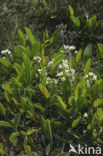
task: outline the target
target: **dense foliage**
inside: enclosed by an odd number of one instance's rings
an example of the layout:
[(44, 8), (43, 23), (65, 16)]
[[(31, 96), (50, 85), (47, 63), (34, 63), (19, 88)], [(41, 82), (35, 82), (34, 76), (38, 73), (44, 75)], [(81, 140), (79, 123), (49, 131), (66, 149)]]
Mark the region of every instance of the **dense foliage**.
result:
[[(0, 2), (4, 7), (1, 14), (1, 19), (4, 15), (7, 17), (6, 22), (8, 22), (8, 17), (14, 23), (14, 28), (12, 24), (12, 34), (11, 31), (11, 24), (6, 27), (6, 23), (1, 22), (1, 26), (5, 26), (2, 32), (1, 29), (1, 38), (0, 42), (1, 46), (0, 63), (1, 70), (0, 71), (0, 155), (21, 156), (68, 156), (72, 154), (68, 152), (71, 144), (75, 147), (79, 144), (83, 146), (86, 145), (94, 147), (98, 146), (102, 147), (103, 141), (103, 81), (103, 68), (102, 61), (103, 57), (102, 30), (102, 18), (101, 20), (102, 4), (99, 8), (103, 1), (88, 1), (84, 3), (80, 0), (78, 2), (65, 0), (66, 1), (48, 1), (42, 0), (24, 1), (19, 3), (5, 0), (5, 3)], [(17, 9), (19, 11), (14, 14), (12, 9)], [(26, 10), (31, 9), (27, 13)], [(9, 17), (13, 14), (12, 18)], [(24, 19), (22, 23), (20, 21)], [(5, 37), (8, 40), (4, 40)]]

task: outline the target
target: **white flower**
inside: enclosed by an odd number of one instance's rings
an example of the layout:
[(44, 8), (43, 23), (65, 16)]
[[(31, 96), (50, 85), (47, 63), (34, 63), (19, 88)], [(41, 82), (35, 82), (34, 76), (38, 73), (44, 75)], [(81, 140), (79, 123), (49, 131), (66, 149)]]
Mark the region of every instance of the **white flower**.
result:
[(7, 54), (5, 53), (10, 54), (11, 54), (11, 51), (8, 49), (4, 50), (3, 51), (2, 49), (1, 54)]
[(76, 49), (75, 46), (69, 46), (69, 50), (72, 51), (70, 50), (75, 50)]
[(64, 51), (62, 50), (59, 52), (64, 53)]
[(57, 74), (58, 78), (59, 76), (63, 76), (63, 71), (58, 73)]
[(64, 45), (64, 49), (67, 50), (69, 50), (69, 46), (68, 45)]
[(85, 111), (84, 116), (86, 119), (88, 116), (88, 115)]
[(87, 81), (87, 87), (89, 88), (90, 87), (90, 83), (88, 79)]
[(37, 56), (35, 56), (34, 55), (33, 60), (38, 61), (39, 64), (41, 61), (41, 57)]
[(89, 72), (89, 76), (93, 78), (90, 79), (95, 80), (97, 79), (97, 77), (93, 72)]
[(63, 77), (62, 76), (61, 81), (65, 81), (66, 79), (67, 78)]
[(51, 82), (52, 79), (49, 77), (47, 77), (46, 82), (46, 84), (52, 83)]
[(68, 69), (69, 65), (68, 67), (68, 60), (67, 59), (63, 60), (63, 63), (62, 64), (64, 68)]
[(58, 80), (56, 79), (54, 79), (54, 83), (57, 84), (58, 82)]
[(54, 58), (53, 57), (52, 61), (49, 61), (47, 66), (49, 67), (52, 66), (53, 62), (54, 62)]
[(4, 60), (6, 57), (3, 57)]
[(65, 45), (64, 44), (64, 48), (67, 52), (69, 49), (69, 51), (77, 49), (74, 47), (76, 46), (71, 45), (73, 46)]
[(42, 69), (38, 69), (39, 74), (41, 74)]
[(61, 63), (58, 67), (59, 68), (61, 69), (63, 67)]
[(75, 70), (74, 69), (70, 69), (72, 74), (74, 75), (75, 74)]
[(77, 54), (78, 52), (76, 49), (74, 53)]

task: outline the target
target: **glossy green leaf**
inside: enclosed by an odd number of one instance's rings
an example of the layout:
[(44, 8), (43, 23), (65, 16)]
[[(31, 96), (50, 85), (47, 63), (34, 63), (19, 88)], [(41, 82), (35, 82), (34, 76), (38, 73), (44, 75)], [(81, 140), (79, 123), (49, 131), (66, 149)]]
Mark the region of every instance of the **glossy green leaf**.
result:
[(43, 94), (44, 94), (46, 98), (49, 98), (50, 97), (50, 93), (48, 91), (46, 87), (45, 87), (41, 84), (38, 85), (38, 86), (40, 90), (42, 93)]
[(35, 42), (32, 46), (31, 55), (30, 53), (31, 58), (35, 56), (38, 56), (40, 52), (41, 46), (40, 42), (39, 41), (35, 41)]
[(77, 52), (76, 57), (76, 64), (79, 64), (81, 60), (82, 54), (82, 50), (81, 49)]
[(29, 156), (31, 152), (31, 147), (29, 145), (25, 145), (27, 146), (24, 146), (25, 151)]
[(92, 44), (88, 44), (85, 49), (83, 53), (83, 59), (85, 63), (91, 56), (92, 52)]
[(76, 126), (80, 123), (81, 117), (80, 115), (77, 119), (72, 122), (72, 128), (78, 127)]
[(84, 74), (86, 74), (90, 71), (91, 59), (92, 58), (88, 59), (85, 65), (84, 70)]
[(93, 16), (89, 19), (88, 24), (88, 25), (91, 30), (96, 22), (97, 17), (95, 15)]
[(50, 120), (46, 119), (48, 120), (44, 120), (43, 122), (43, 126), (45, 134), (47, 138), (50, 143), (51, 146), (53, 146), (53, 138), (52, 133)]
[(25, 30), (29, 40), (32, 46), (35, 42), (35, 38), (32, 33), (30, 29), (26, 27), (25, 26)]
[(77, 28), (79, 28), (81, 24), (79, 19), (77, 17), (73, 16), (71, 16), (71, 19), (73, 23), (74, 23)]
[(74, 11), (71, 5), (68, 6), (69, 10), (71, 16), (74, 16)]
[(6, 117), (6, 112), (4, 107), (3, 104), (0, 103), (0, 114), (5, 117)]
[(13, 127), (11, 123), (4, 121), (0, 121), (0, 126), (12, 128)]
[(64, 55), (62, 54), (58, 54), (54, 59), (52, 67), (52, 71), (53, 75), (54, 73), (57, 68), (59, 64), (60, 63), (61, 63), (64, 57)]
[(96, 100), (95, 100), (93, 104), (95, 108), (101, 105), (103, 105), (103, 99), (98, 99)]
[(24, 47), (26, 43), (25, 38), (25, 37), (21, 29), (20, 30), (19, 28), (18, 33), (20, 40), (21, 38), (22, 44)]
[(63, 110), (66, 110), (67, 106), (63, 101), (61, 97), (60, 96), (56, 96), (59, 103), (58, 102), (58, 106)]
[(11, 143), (15, 144), (16, 140), (16, 138), (21, 134), (18, 132), (14, 132), (10, 135), (9, 139), (11, 142)]
[(103, 59), (103, 44), (99, 43), (97, 44), (99, 51), (101, 59), (102, 57)]
[(16, 115), (13, 122), (14, 124), (14, 128), (16, 131), (20, 123), (21, 115), (19, 112), (17, 115), (16, 113)]
[(3, 66), (7, 67), (11, 67), (11, 65), (10, 61), (6, 59), (0, 58), (0, 62)]

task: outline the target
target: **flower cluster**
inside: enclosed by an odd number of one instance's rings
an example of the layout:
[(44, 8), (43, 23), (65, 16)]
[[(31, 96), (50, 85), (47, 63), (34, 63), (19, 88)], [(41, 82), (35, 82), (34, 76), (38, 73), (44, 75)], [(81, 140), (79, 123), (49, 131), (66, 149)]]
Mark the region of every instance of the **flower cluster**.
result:
[(93, 72), (89, 72), (88, 74), (84, 76), (86, 78), (87, 84), (88, 89), (93, 82), (94, 81), (97, 79), (97, 74), (96, 76)]
[(33, 59), (34, 60), (38, 62), (39, 64), (41, 61), (41, 57), (37, 56), (34, 56)]
[(54, 57), (52, 60), (48, 62), (47, 67), (51, 67), (54, 61)]
[(71, 82), (74, 81), (75, 77), (75, 70), (70, 68), (69, 65), (68, 60), (66, 59), (64, 60), (63, 60), (61, 64), (60, 63), (58, 67), (57, 71), (58, 69), (57, 77), (58, 77), (62, 80), (60, 81), (65, 81), (66, 78), (64, 77), (69, 77), (69, 78)]
[[(2, 50), (1, 53), (2, 55), (6, 55), (7, 53), (11, 58), (12, 56), (11, 51), (8, 49), (4, 50)], [(3, 56), (3, 59), (5, 59), (5, 56)]]
[[(76, 50), (76, 48), (76, 47), (72, 45), (73, 46), (65, 45), (64, 44), (62, 51), (61, 49), (61, 53), (70, 53), (68, 52)], [(77, 52), (78, 51), (76, 51), (76, 52)]]
[(50, 84), (54, 82), (56, 85), (58, 82), (58, 80), (53, 78), (47, 77), (46, 82), (46, 84)]

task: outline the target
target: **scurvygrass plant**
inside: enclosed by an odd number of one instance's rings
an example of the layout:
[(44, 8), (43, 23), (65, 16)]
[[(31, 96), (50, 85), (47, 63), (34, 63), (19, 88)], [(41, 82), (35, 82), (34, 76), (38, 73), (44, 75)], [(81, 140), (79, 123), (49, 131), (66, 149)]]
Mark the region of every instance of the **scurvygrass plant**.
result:
[[(12, 152), (16, 155), (25, 156), (23, 155), (35, 156), (40, 155), (40, 151), (44, 155), (51, 155), (53, 151), (57, 150), (58, 151), (54, 154), (58, 156), (68, 153), (68, 149), (70, 144), (77, 145), (78, 143), (84, 145), (85, 143), (89, 145), (95, 145), (99, 144), (99, 147), (102, 143), (102, 134), (103, 124), (102, 126), (103, 119), (102, 115), (103, 111), (102, 105), (103, 101), (103, 80), (98, 72), (92, 68), (92, 44), (87, 45), (84, 51), (81, 49), (77, 50), (75, 46), (71, 45), (64, 45), (56, 51), (51, 55), (46, 55), (46, 49), (53, 45), (55, 42), (55, 38), (54, 38), (56, 34), (51, 37), (48, 42), (42, 43), (36, 40), (29, 28), (25, 28), (26, 34), (26, 40), (22, 31), (18, 29), (18, 33), (21, 41), (21, 45), (14, 46), (14, 51), (10, 53), (12, 57), (7, 55), (4, 59), (1, 55), (0, 62), (2, 68), (10, 71), (9, 76), (5, 75), (1, 75), (5, 78), (1, 85), (4, 98), (0, 100), (0, 112), (1, 118), (0, 123), (2, 139), (2, 143), (0, 147), (3, 150), (2, 144), (4, 144), (4, 154)], [(1, 53), (4, 55), (4, 51)], [(4, 140), (8, 143), (7, 145)]]

